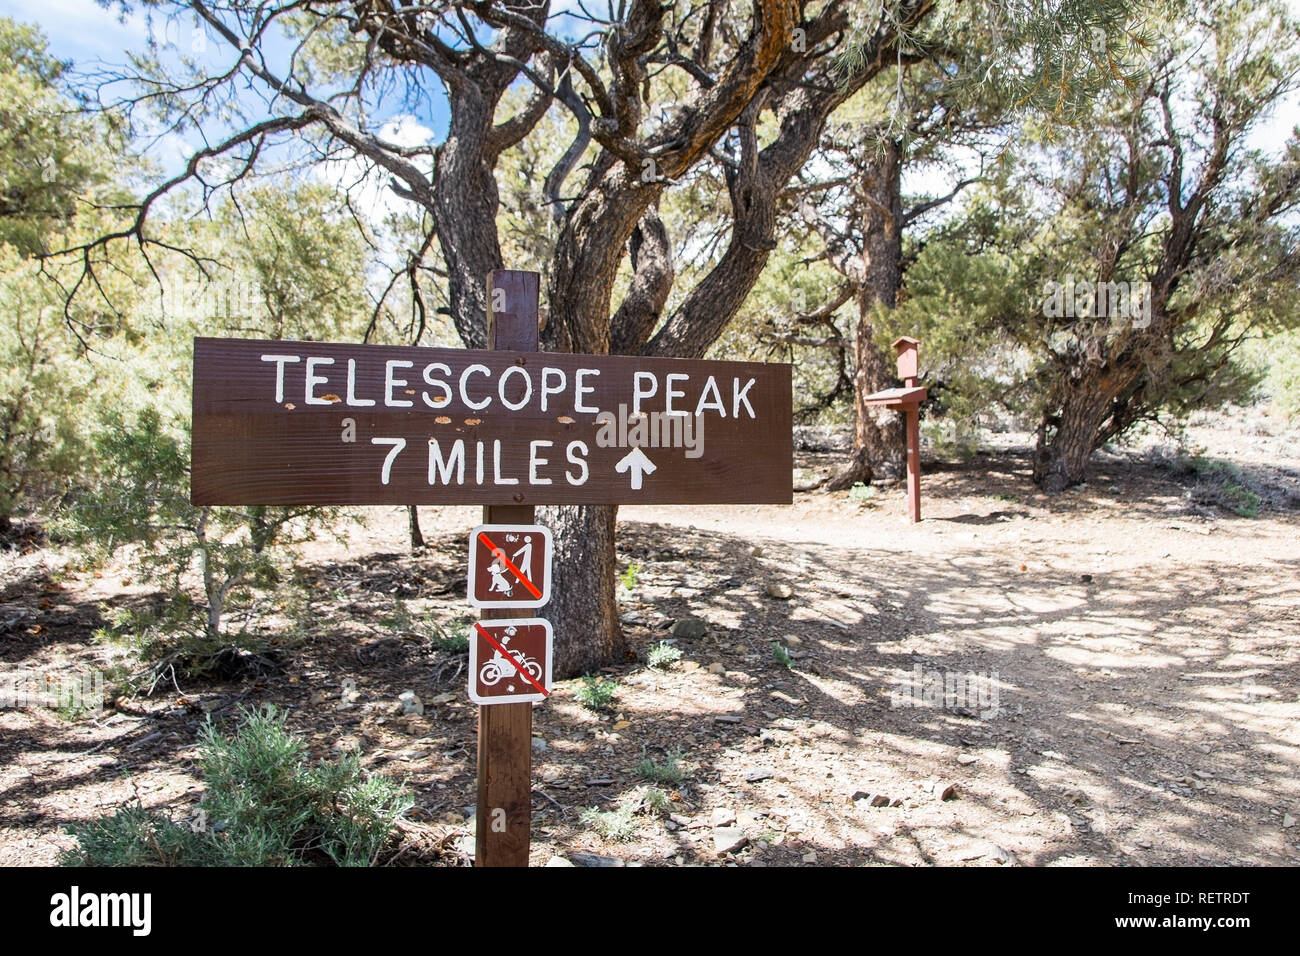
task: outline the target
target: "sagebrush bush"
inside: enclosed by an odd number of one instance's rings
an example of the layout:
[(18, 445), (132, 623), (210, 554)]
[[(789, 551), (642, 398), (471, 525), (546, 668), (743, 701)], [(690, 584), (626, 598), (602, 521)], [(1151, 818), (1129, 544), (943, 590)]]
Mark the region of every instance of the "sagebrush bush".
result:
[(66, 829), (78, 846), (61, 855), (61, 865), (112, 866), (169, 865), (232, 866), (371, 865), (392, 836), (398, 819), (414, 804), (402, 787), (382, 776), (365, 774), (355, 754), (310, 765), (304, 742), (284, 728), (284, 715), (269, 707), (264, 711), (243, 711), (241, 727), (232, 736), (221, 735), (210, 722), (202, 732), (199, 766), (207, 786), (192, 822), (180, 822), (136, 804), (93, 822), (72, 824)]
[(657, 669), (668, 669), (682, 658), (682, 651), (673, 645), (666, 642), (660, 642), (647, 652), (646, 660), (649, 667)]

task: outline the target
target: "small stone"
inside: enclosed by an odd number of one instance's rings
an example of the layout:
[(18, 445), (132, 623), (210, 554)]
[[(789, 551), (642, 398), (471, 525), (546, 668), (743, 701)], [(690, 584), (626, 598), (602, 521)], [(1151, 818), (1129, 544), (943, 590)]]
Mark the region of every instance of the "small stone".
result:
[(888, 797), (888, 795), (861, 790), (857, 790), (848, 799), (859, 808), (898, 806), (902, 803), (901, 799)]
[(544, 865), (546, 867), (567, 867), (571, 868), (576, 867), (574, 863), (563, 857), (558, 856), (554, 856), (547, 861)]
[(714, 718), (715, 722), (727, 724), (739, 724), (742, 718), (740, 716), (728, 715), (716, 715)]
[(1290, 829), (1296, 825), (1296, 820), (1291, 814), (1287, 814), (1283, 816), (1282, 827), (1286, 829)]
[(978, 757), (970, 754), (960, 754), (957, 758), (958, 763), (962, 765), (972, 765), (978, 761)]
[(531, 742), (532, 749), (536, 752), (543, 752), (548, 749), (548, 745), (545, 739), (534, 737)]
[(622, 867), (626, 865), (624, 861), (617, 858), (585, 853), (572, 853), (572, 862), (575, 866), (588, 867)]
[(407, 690), (401, 693), (398, 698), (399, 706), (399, 713), (406, 714), (424, 715), (424, 707), (419, 697), (412, 691)]
[(957, 794), (957, 786), (954, 782), (940, 781), (934, 785), (932, 792), (937, 799), (941, 801), (948, 801), (956, 798)]
[(712, 813), (710, 819), (711, 825), (715, 827), (728, 827), (735, 823), (736, 817), (735, 812), (728, 808), (715, 808)]
[(818, 859), (817, 851), (813, 850), (802, 856), (802, 861), (806, 863), (812, 864), (816, 863)]
[(722, 827), (713, 829), (713, 839), (715, 851), (719, 856), (737, 852), (749, 844), (749, 839), (740, 828), (732, 827)]
[(726, 666), (720, 662), (712, 662), (707, 669), (709, 674), (722, 675), (726, 673)]
[(781, 582), (773, 582), (766, 585), (765, 590), (766, 594), (773, 598), (784, 600), (790, 599), (793, 595), (793, 590), (788, 584)]
[(744, 773), (744, 780), (749, 783), (754, 783), (769, 779), (773, 776), (771, 771), (764, 769), (752, 769)]
[(707, 621), (694, 617), (686, 617), (675, 621), (671, 632), (674, 637), (681, 639), (700, 639), (706, 636), (708, 629)]
[(790, 647), (798, 647), (803, 643), (801, 638), (797, 635), (793, 634), (785, 634), (782, 639), (785, 644)]

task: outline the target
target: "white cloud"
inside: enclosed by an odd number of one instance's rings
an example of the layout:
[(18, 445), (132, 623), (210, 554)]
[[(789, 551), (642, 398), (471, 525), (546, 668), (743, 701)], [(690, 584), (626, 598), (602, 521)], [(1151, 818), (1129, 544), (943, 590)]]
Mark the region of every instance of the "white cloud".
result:
[(435, 135), (434, 131), (420, 121), (417, 117), (407, 114), (400, 114), (391, 118), (380, 127), (377, 134), (383, 141), (402, 148), (409, 148), (428, 144), (432, 142)]
[(101, 7), (90, 0), (6, 0), (3, 13), (20, 22), (37, 24), (50, 40), (52, 52), (57, 56), (77, 59), (111, 56), (120, 60), (124, 50), (140, 46), (149, 34), (146, 20), (137, 12), (123, 18), (115, 11)]

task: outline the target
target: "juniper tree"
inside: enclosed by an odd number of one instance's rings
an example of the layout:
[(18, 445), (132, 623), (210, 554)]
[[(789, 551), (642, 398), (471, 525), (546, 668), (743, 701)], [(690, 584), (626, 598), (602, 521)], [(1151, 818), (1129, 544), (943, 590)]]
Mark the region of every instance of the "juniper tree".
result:
[[(594, 16), (582, 6), (553, 15), (548, 0), (342, 0), (334, 2), (124, 2), (122, 6), (195, 21), (218, 52), (186, 69), (168, 70), (160, 57), (141, 58), (126, 78), (138, 81), (139, 94), (107, 103), (127, 117), (160, 111), (179, 127), (198, 122), (208, 135), (186, 166), (142, 196), (134, 224), (104, 240), (129, 240), (150, 248), (150, 220), (164, 195), (189, 183), (205, 194), (234, 186), (290, 142), (310, 161), (355, 158), (384, 173), (393, 191), (419, 208), (430, 228), (416, 258), (439, 257), (450, 317), (466, 347), (486, 344), (484, 277), (505, 264), (499, 232), (500, 193), (495, 173), (504, 153), (529, 138), (551, 111), (569, 117), (572, 139), (534, 188), (556, 231), (543, 263), (548, 321), (541, 338), (547, 350), (701, 357), (737, 314), (772, 254), (782, 191), (809, 158), (830, 115), (888, 67), (913, 58), (920, 26), (954, 8), (935, 0), (871, 2), (782, 0), (625, 0)], [(557, 530), (555, 599), (545, 612), (557, 623), (557, 669), (567, 675), (617, 658), (623, 646), (616, 600), (613, 507), (551, 508), (544, 517)], [(689, 288), (676, 288), (678, 250), (659, 212), (663, 198), (708, 171), (724, 186), (730, 222), (724, 245)], [(448, 130), (440, 144), (402, 145), (387, 139), (372, 107), (381, 100), (420, 103), (434, 91), (446, 99)], [(1120, 5), (1104, 0), (1002, 5), (1049, 35), (1063, 8), (1091, 8), (1094, 22), (1115, 26)], [(1026, 58), (1028, 77), (1054, 59), (1037, 55)], [(508, 102), (512, 87), (528, 90), (521, 106)], [(288, 53), (277, 42), (284, 27), (294, 40)]]

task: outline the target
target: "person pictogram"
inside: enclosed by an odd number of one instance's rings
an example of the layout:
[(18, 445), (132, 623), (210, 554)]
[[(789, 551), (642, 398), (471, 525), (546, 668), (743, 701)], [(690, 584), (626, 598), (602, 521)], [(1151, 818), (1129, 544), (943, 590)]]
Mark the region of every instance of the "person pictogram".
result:
[(533, 548), (531, 535), (524, 535), (524, 543), (513, 555), (513, 560), (516, 566), (522, 570), (525, 574), (530, 573), (532, 565), (532, 550)]

